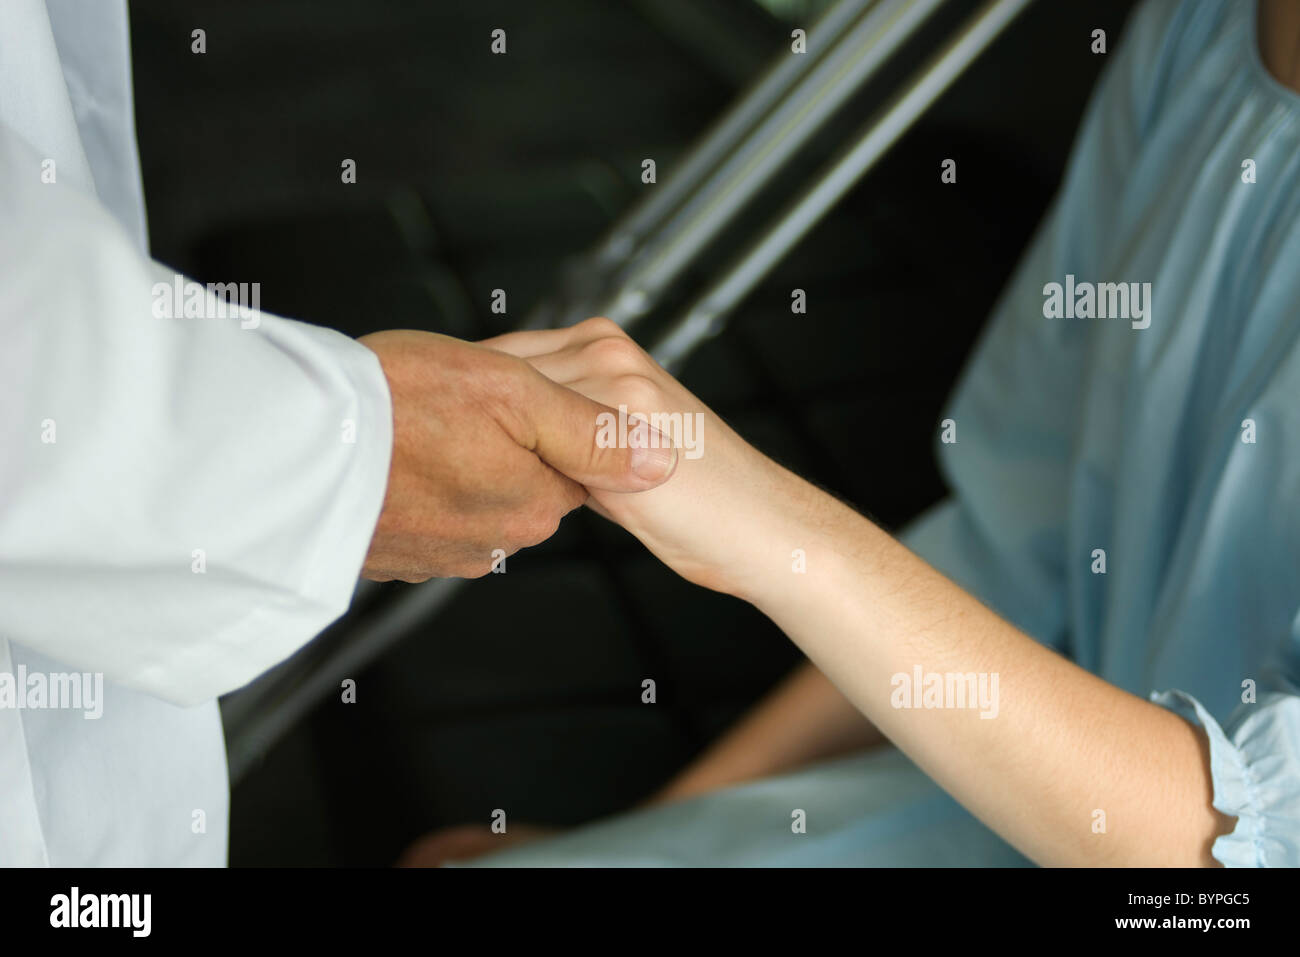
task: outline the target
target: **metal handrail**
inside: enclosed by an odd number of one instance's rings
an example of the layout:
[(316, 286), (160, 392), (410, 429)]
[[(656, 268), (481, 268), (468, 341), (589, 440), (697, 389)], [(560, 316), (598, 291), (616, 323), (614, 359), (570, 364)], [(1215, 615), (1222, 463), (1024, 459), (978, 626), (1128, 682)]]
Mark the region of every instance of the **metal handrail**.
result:
[(699, 190), (706, 178), (730, 154), (743, 145), (756, 126), (842, 38), (846, 30), (865, 12), (881, 0), (839, 0), (809, 29), (807, 54), (778, 56), (761, 77), (706, 132), (666, 180), (649, 191), (614, 223), (590, 251), (564, 268), (561, 294), (536, 306), (525, 320), (522, 328), (542, 328), (569, 325), (584, 308), (595, 308), (603, 289), (617, 284), (614, 278), (646, 241), (662, 231), (665, 221)]
[(659, 337), (650, 350), (665, 368), (675, 368), (704, 340), (720, 332), (727, 315), (900, 138), (940, 96), (1033, 0), (990, 0), (911, 79), (908, 86), (867, 122), (852, 145), (832, 161), (761, 237), (743, 251), (704, 293)]
[(650, 311), (697, 257), (825, 124), (857, 93), (946, 0), (844, 0), (827, 15), (809, 38), (811, 55), (783, 51), (761, 84), (763, 95), (743, 98), (733, 122), (723, 124), (726, 134), (707, 134), (702, 159), (693, 159), (666, 181), (667, 202), (647, 201), (659, 224), (646, 232), (649, 215), (633, 211), (635, 233), (618, 225), (597, 248), (606, 251), (607, 259), (590, 258), (569, 272), (569, 302), (536, 309), (525, 327), (571, 324), (592, 315), (604, 315), (627, 327)]
[(858, 92), (946, 0), (887, 0), (870, 8), (803, 79), (788, 94), (717, 169), (683, 207), (628, 265), (615, 292), (594, 311), (628, 327), (649, 312), (704, 251), (819, 130)]
[(842, 0), (829, 8), (808, 32), (808, 54), (778, 57), (765, 73), (710, 129), (690, 151), (676, 170), (660, 187), (646, 192), (643, 198), (618, 220), (597, 245), (591, 257), (591, 264), (597, 268), (623, 263), (685, 201), (698, 191), (702, 182), (753, 130), (756, 125), (838, 41), (848, 27), (879, 0)]

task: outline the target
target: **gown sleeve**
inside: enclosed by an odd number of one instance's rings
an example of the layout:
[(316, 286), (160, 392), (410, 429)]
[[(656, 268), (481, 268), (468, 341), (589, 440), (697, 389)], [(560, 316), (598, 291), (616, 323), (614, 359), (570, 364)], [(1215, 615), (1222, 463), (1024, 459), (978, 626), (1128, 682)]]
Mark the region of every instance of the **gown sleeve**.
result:
[(1296, 649), (1300, 649), (1300, 612), (1280, 648), (1276, 665), (1260, 678), (1258, 693), (1239, 704), (1222, 724), (1193, 696), (1179, 689), (1155, 693), (1150, 698), (1204, 729), (1209, 739), (1214, 808), (1237, 821), (1232, 831), (1218, 838), (1210, 850), (1216, 860), (1228, 867), (1300, 867), (1300, 690), (1289, 677), (1300, 673), (1300, 663)]

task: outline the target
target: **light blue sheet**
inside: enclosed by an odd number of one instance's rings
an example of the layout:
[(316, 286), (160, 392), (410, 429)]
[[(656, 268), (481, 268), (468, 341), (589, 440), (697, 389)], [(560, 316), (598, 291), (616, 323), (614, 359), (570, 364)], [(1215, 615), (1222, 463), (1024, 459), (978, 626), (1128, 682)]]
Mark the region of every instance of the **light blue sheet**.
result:
[[(1300, 221), (1300, 96), (1272, 80), (1260, 62), (1254, 35), (1255, 4), (1246, 0), (1148, 0), (1135, 14), (1092, 99), (1061, 192), (1006, 292), (944, 414), (956, 422), (957, 442), (937, 446), (953, 495), (904, 532), (907, 544), (1023, 629), (1118, 686), (1175, 709), (1209, 729), (1216, 807), (1240, 821), (1212, 850), (1218, 861), (1239, 866), (1300, 864)], [(481, 864), (1007, 865), (1028, 863), (952, 801), (902, 756), (890, 750), (620, 818), (480, 860)], [(1046, 318), (1046, 284), (1067, 282), (1151, 283), (1149, 326), (1140, 318)], [(807, 834), (792, 834), (791, 813), (807, 810)], [(1245, 160), (1253, 160), (1256, 182), (1243, 182)], [(1097, 548), (1105, 551), (1105, 574), (1095, 573)]]

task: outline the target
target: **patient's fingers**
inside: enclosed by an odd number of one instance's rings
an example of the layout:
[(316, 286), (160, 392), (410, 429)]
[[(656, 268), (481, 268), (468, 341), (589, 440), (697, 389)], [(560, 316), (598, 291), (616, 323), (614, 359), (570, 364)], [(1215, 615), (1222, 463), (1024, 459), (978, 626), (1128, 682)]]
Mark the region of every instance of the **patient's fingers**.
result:
[(633, 340), (625, 336), (609, 336), (574, 342), (554, 352), (531, 356), (524, 358), (533, 368), (556, 383), (567, 385), (578, 379), (599, 378), (609, 379), (633, 376), (654, 377), (663, 371)]
[(524, 357), (533, 368), (554, 382), (567, 386), (575, 380), (587, 377), (592, 371), (590, 363), (583, 358), (580, 345), (561, 351)]
[(522, 358), (528, 358), (558, 351), (573, 345), (584, 343), (593, 339), (624, 335), (620, 327), (611, 320), (599, 317), (586, 320), (573, 326), (559, 329), (533, 330), (508, 333), (480, 341), (479, 345)]
[(565, 346), (572, 332), (571, 328), (561, 329), (511, 332), (479, 341), (478, 345), (525, 359), (541, 354), (552, 352)]

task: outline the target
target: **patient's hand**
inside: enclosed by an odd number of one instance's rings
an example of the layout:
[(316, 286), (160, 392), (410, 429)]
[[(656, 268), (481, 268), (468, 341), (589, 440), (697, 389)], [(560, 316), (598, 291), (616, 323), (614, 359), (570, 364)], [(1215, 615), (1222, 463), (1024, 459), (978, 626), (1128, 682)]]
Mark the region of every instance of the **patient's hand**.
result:
[[(662, 560), (689, 581), (749, 599), (761, 580), (788, 580), (792, 551), (800, 546), (800, 531), (781, 520), (793, 497), (817, 494), (810, 486), (759, 453), (662, 368), (610, 319), (591, 319), (571, 328), (502, 335), (481, 344), (522, 358), (551, 379), (612, 408), (625, 407), (629, 416), (643, 418), (669, 432), (679, 450), (676, 473), (659, 488), (633, 494), (592, 490), (588, 505), (628, 529)], [(605, 438), (656, 438), (656, 433), (643, 428), (638, 436), (635, 417), (621, 431), (611, 422)]]

